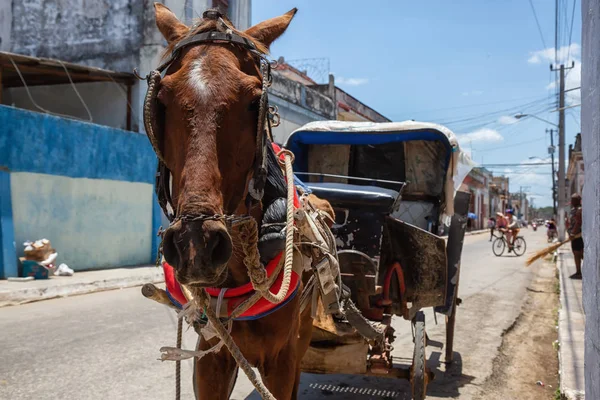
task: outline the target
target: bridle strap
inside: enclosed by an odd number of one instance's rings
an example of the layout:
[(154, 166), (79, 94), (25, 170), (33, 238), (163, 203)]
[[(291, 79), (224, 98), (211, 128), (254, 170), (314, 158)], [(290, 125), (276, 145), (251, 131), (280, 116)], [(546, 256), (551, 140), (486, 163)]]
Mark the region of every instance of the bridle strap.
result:
[[(156, 130), (160, 129), (156, 124), (157, 107), (156, 98), (162, 74), (180, 55), (182, 50), (188, 47), (206, 43), (227, 43), (238, 45), (247, 50), (259, 60), (262, 79), (262, 91), (260, 102), (256, 138), (256, 148), (253, 175), (249, 183), (247, 202), (250, 205), (258, 203), (262, 200), (267, 178), (267, 150), (268, 140), (267, 136), (271, 136), (271, 110), (268, 104), (268, 95), (267, 90), (272, 83), (271, 64), (252, 41), (235, 33), (228, 25), (224, 24), (227, 29), (226, 32), (214, 31), (200, 33), (184, 39), (175, 45), (168, 58), (161, 63), (156, 70), (149, 73), (147, 77), (148, 87), (144, 108), (144, 121), (147, 134), (158, 158), (158, 165), (156, 179), (156, 192), (161, 208), (171, 223), (180, 219), (197, 218), (205, 220), (214, 218), (208, 215), (200, 214), (196, 216), (176, 216), (172, 202), (170, 186), (171, 173), (167, 166), (161, 153)], [(222, 20), (219, 13), (209, 15), (205, 14), (205, 18)], [(240, 217), (231, 216), (234, 221)]]
[(236, 44), (247, 49), (254, 55), (261, 58), (265, 58), (263, 54), (257, 50), (256, 45), (251, 41), (233, 32), (227, 32), (211, 31), (197, 34), (184, 39), (176, 44), (168, 58), (161, 63), (157, 69), (159, 72), (163, 72), (166, 68), (178, 58), (181, 50), (189, 46), (205, 43), (217, 43), (219, 42)]

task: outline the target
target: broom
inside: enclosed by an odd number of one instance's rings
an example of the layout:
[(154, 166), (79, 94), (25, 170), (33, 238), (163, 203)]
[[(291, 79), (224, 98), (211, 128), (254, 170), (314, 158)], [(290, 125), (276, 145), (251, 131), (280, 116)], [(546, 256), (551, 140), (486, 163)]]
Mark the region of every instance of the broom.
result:
[(564, 241), (550, 246), (535, 253), (526, 260), (526, 266), (530, 266), (533, 263), (539, 259), (544, 257), (547, 255), (552, 253), (565, 244), (573, 240), (581, 237), (581, 232), (580, 234), (575, 235)]

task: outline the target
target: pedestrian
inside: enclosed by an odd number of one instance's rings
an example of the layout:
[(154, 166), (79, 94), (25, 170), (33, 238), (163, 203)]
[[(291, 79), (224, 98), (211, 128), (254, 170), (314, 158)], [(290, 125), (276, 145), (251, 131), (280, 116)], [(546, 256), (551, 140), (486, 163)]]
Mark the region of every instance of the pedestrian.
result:
[(495, 218), (491, 217), (488, 220), (488, 227), (490, 230), (490, 237), (489, 241), (491, 242), (494, 236), (494, 232), (496, 224)]
[[(568, 233), (570, 237), (581, 234), (582, 223), (582, 219), (581, 196), (575, 193), (571, 198), (571, 210), (570, 212)], [(584, 255), (584, 242), (582, 237), (571, 240), (571, 245), (576, 267), (576, 272), (569, 278), (576, 279), (582, 279), (582, 273), (581, 266)]]

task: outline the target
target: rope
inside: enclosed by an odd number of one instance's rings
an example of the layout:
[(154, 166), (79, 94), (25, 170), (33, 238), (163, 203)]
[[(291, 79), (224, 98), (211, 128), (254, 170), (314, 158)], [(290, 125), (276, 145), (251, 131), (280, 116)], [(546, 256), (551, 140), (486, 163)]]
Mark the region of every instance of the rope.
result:
[(293, 265), (294, 235), (294, 185), (292, 165), (293, 159), (293, 154), (287, 150), (283, 150), (279, 153), (284, 155), (285, 172), (287, 180), (286, 226), (285, 256), (284, 271), (282, 284), (277, 294), (273, 294), (270, 290), (272, 283), (267, 277), (266, 271), (260, 262), (260, 257), (257, 246), (258, 238), (258, 231), (256, 221), (252, 218), (240, 231), (242, 249), (245, 255), (244, 262), (248, 270), (249, 276), (254, 289), (263, 297), (272, 303), (277, 304), (282, 302), (287, 296), (290, 287)]
[[(175, 370), (175, 396), (176, 400), (180, 400), (181, 396), (181, 361), (176, 359)], [(182, 326), (183, 318), (178, 318), (177, 331), (177, 344), (176, 342), (177, 349), (181, 349), (182, 341)]]
[(290, 285), (293, 266), (294, 234), (294, 194), (295, 188), (292, 169), (293, 155), (290, 151), (284, 149), (278, 153), (284, 155), (284, 162), (287, 185), (286, 230), (285, 255), (284, 274), (282, 284), (277, 294), (272, 294), (268, 289), (263, 293), (263, 297), (272, 303), (280, 303), (286, 298)]

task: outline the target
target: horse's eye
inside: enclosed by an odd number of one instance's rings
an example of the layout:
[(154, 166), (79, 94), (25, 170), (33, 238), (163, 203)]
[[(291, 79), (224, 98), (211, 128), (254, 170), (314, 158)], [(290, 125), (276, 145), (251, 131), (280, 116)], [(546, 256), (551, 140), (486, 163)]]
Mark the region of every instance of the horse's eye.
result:
[(248, 109), (249, 111), (254, 112), (259, 110), (260, 103), (260, 99), (255, 99), (257, 100), (252, 101), (249, 106)]

